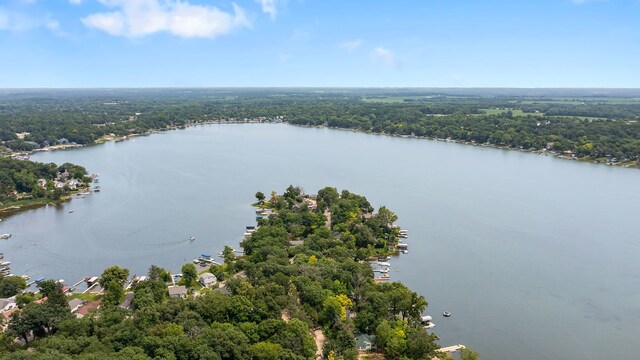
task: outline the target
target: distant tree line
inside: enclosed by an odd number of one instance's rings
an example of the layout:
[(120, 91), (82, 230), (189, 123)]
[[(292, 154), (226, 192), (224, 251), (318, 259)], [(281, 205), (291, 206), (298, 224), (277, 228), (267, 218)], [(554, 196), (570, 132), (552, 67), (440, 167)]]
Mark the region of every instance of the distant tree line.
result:
[[(613, 100), (590, 98), (556, 100), (543, 96), (452, 96), (404, 91), (405, 101), (392, 101), (395, 91), (377, 92), (372, 96), (359, 91), (325, 92), (287, 90), (258, 90), (193, 89), (151, 90), (144, 91), (124, 90), (80, 93), (72, 91), (24, 92), (0, 96), (0, 140), (6, 149), (25, 150), (65, 142), (88, 144), (107, 134), (124, 135), (144, 133), (151, 130), (213, 120), (284, 116), (285, 120), (293, 124), (333, 127), (388, 134), (423, 136), (490, 144), (514, 148), (570, 151), (580, 157), (595, 159), (607, 156), (619, 159), (637, 160), (640, 155), (640, 102), (631, 99)], [(514, 109), (496, 114), (486, 114), (484, 109)], [(18, 139), (17, 133), (29, 133)]]

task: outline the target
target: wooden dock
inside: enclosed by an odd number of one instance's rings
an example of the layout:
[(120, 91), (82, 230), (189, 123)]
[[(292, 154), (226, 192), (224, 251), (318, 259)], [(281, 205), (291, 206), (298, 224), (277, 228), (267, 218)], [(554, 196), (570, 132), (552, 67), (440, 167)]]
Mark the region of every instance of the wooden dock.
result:
[(463, 345), (459, 344), (455, 345), (451, 345), (453, 346), (444, 347), (439, 349), (434, 350), (437, 352), (444, 353), (448, 353), (457, 351), (462, 349), (466, 349), (467, 348)]

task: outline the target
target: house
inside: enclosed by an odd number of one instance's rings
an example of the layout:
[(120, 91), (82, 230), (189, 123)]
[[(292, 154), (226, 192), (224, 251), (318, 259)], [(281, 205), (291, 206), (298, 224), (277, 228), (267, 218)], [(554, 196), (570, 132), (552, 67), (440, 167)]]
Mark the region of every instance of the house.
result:
[(168, 289), (169, 296), (172, 297), (186, 298), (187, 292), (187, 290), (185, 286), (169, 286)]
[(20, 309), (16, 306), (9, 310), (2, 313), (2, 322), (6, 323), (11, 319), (11, 315), (14, 313), (19, 311)]
[(42, 178), (43, 179), (38, 179), (37, 184), (38, 182), (38, 186), (45, 188), (47, 183), (46, 179)]
[(75, 313), (81, 306), (85, 304), (85, 303), (86, 302), (81, 299), (75, 298), (77, 299), (73, 299), (68, 302), (69, 308), (71, 309), (71, 313)]
[(99, 301), (90, 302), (85, 304), (78, 308), (75, 314), (77, 318), (82, 318), (87, 315), (92, 311), (97, 309), (101, 306), (102, 300), (97, 300)]
[(356, 345), (359, 351), (369, 351), (373, 349), (374, 348), (375, 336), (373, 335), (364, 334), (360, 334), (356, 336)]
[(3, 313), (12, 309), (16, 307), (17, 305), (15, 296), (12, 296), (14, 297), (0, 299), (0, 313)]
[(125, 294), (125, 297), (122, 303), (119, 304), (119, 307), (127, 309), (130, 309), (132, 306), (132, 304), (135, 294), (131, 292)]
[(80, 184), (80, 182), (76, 179), (71, 179), (68, 183), (68, 185), (70, 188), (75, 190)]
[(210, 287), (216, 284), (217, 282), (217, 277), (214, 275), (210, 273), (204, 273), (199, 277), (198, 282), (204, 287)]

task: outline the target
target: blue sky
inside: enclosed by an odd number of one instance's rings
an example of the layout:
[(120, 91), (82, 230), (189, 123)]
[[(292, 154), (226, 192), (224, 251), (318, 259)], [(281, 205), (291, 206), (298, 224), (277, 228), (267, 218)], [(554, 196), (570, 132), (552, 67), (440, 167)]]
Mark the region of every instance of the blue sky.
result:
[(230, 86), (451, 87), (640, 87), (640, 0), (415, 0), (351, 0), (0, 0), (0, 87), (113, 87)]

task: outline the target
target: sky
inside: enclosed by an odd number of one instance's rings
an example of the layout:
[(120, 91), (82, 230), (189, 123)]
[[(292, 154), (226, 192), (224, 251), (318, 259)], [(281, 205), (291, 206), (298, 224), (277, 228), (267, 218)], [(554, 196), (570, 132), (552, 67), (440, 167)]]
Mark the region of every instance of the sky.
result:
[(0, 88), (155, 87), (581, 87), (640, 88), (640, 0), (233, 0), (0, 0)]

